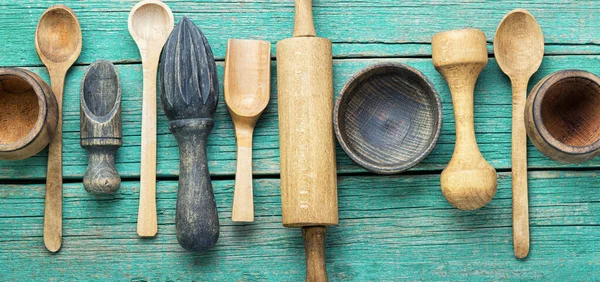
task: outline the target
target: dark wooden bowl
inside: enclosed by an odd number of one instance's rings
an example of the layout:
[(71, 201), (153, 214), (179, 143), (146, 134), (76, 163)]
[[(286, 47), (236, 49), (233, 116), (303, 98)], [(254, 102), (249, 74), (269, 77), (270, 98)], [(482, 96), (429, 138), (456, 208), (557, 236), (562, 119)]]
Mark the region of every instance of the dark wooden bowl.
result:
[(51, 89), (39, 76), (24, 69), (12, 68), (0, 68), (0, 160), (16, 160), (28, 158), (40, 152), (51, 140), (57, 126), (58, 110), (56, 99)]
[(439, 96), (431, 82), (419, 71), (406, 65), (398, 63), (382, 63), (365, 68), (353, 76), (345, 85), (336, 101), (334, 112), (334, 125), (336, 136), (343, 150), (358, 164), (370, 171), (381, 174), (391, 174), (403, 172), (414, 166), (424, 159), (434, 148), (440, 133), (442, 122), (442, 108)]
[(526, 107), (526, 126), (528, 135), (536, 147), (551, 159), (567, 163), (577, 163), (589, 160), (600, 154), (600, 78), (592, 73), (580, 70), (563, 70), (551, 74), (542, 79), (531, 91)]

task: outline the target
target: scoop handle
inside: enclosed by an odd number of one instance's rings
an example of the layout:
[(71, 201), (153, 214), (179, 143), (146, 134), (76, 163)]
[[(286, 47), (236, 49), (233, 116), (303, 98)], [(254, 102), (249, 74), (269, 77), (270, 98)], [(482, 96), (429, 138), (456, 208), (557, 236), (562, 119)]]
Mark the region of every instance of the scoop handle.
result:
[(312, 9), (312, 0), (295, 0), (295, 17), (294, 30), (293, 37), (316, 37), (316, 32), (314, 26), (313, 16)]
[(207, 160), (206, 147), (208, 136), (214, 125), (213, 119), (198, 119), (171, 120), (169, 128), (174, 135), (178, 143), (180, 151), (180, 164), (179, 185), (177, 197), (176, 220), (176, 227), (177, 239), (183, 248), (193, 251), (201, 251), (206, 250), (216, 244), (219, 234), (219, 221)]
[(118, 172), (115, 167), (114, 158), (115, 151), (118, 149), (118, 146), (90, 146), (86, 148), (89, 154), (89, 163), (83, 179), (83, 186), (89, 193), (97, 195), (108, 195), (116, 193), (120, 186), (121, 180)]

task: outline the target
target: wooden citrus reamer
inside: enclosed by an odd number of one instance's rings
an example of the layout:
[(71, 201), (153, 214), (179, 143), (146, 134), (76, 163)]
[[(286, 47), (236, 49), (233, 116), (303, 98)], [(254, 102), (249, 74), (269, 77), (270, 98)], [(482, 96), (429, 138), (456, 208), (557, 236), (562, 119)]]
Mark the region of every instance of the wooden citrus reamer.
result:
[(82, 47), (82, 35), (79, 22), (74, 12), (69, 7), (62, 5), (56, 5), (47, 9), (41, 17), (36, 30), (35, 41), (36, 50), (41, 60), (48, 69), (53, 93), (55, 95), (58, 108), (58, 120), (55, 133), (49, 145), (47, 177), (46, 182), (46, 193), (44, 215), (44, 242), (47, 249), (52, 252), (57, 252), (62, 246), (62, 186), (63, 182), (62, 175), (62, 105), (64, 86), (67, 71), (78, 58)]
[(241, 222), (254, 222), (254, 213), (252, 175), (252, 144), (254, 128), (259, 118), (269, 102), (270, 96), (270, 78), (271, 72), (270, 59), (270, 42), (261, 40), (249, 40), (229, 39), (228, 42), (225, 62), (224, 85), (224, 98), (234, 125), (237, 147), (237, 159), (233, 203), (231, 215), (232, 221)]
[(456, 123), (456, 140), (454, 152), (451, 161), (441, 174), (441, 188), (444, 196), (452, 205), (460, 209), (469, 210), (480, 208), (490, 202), (496, 193), (497, 179), (496, 171), (483, 157), (479, 149), (475, 138), (473, 100), (475, 84), (480, 73), (487, 64), (488, 60), (485, 35), (482, 31), (474, 29), (444, 31), (433, 36), (432, 41), (432, 55), (433, 63), (437, 71), (441, 73), (447, 82), (451, 91)]
[(325, 226), (338, 225), (337, 181), (333, 131), (332, 43), (329, 39), (316, 37), (312, 15), (312, 0), (296, 0), (294, 37), (280, 41), (276, 44), (277, 62), (281, 183), (282, 215), (284, 227), (302, 227), (306, 256), (306, 281), (327, 281), (325, 258)]

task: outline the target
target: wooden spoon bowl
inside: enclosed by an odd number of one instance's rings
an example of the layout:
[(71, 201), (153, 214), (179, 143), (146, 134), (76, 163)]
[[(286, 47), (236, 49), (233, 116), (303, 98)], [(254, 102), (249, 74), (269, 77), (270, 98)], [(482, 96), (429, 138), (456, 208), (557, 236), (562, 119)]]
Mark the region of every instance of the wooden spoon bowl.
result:
[(57, 102), (51, 89), (39, 76), (26, 70), (13, 68), (0, 68), (0, 159), (7, 160), (16, 160), (28, 158), (40, 152), (51, 140), (57, 126), (58, 114)]
[(543, 79), (533, 88), (527, 102), (526, 111), (526, 118), (527, 132), (532, 142), (542, 153), (555, 160), (568, 163), (575, 163), (587, 161), (600, 154), (600, 102), (600, 78), (592, 73), (580, 70), (564, 70), (550, 74)]
[(357, 163), (370, 171), (381, 174), (391, 174), (403, 172), (414, 166), (426, 157), (434, 148), (440, 133), (442, 122), (442, 109), (439, 95), (430, 81), (419, 71), (406, 65), (397, 63), (384, 63), (368, 67), (359, 72), (346, 83), (336, 101), (334, 112), (334, 127), (337, 138), (344, 151)]

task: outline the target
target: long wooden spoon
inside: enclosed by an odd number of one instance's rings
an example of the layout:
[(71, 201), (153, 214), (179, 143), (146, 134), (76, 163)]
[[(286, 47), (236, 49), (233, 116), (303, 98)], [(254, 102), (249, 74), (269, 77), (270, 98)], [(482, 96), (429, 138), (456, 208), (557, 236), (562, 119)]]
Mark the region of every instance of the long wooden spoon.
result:
[(252, 184), (252, 141), (254, 128), (257, 121), (269, 102), (270, 94), (270, 43), (262, 40), (241, 40), (229, 39), (227, 49), (224, 80), (224, 97), (234, 124), (237, 146), (237, 159), (232, 214), (232, 221), (250, 222), (254, 221), (253, 189)]
[(512, 180), (513, 202), (513, 241), (515, 256), (519, 258), (525, 258), (529, 251), (529, 236), (527, 171), (526, 129), (524, 119), (527, 86), (530, 78), (538, 69), (541, 64), (544, 53), (544, 40), (542, 31), (536, 20), (528, 11), (521, 9), (516, 9), (507, 14), (498, 26), (494, 41), (494, 51), (497, 62), (501, 69), (511, 79), (513, 98), (512, 141)]
[(138, 215), (137, 234), (142, 237), (152, 237), (156, 235), (157, 231), (156, 191), (156, 91), (157, 71), (160, 55), (164, 45), (174, 27), (174, 17), (167, 5), (157, 0), (144, 0), (135, 5), (130, 12), (128, 22), (128, 28), (139, 49), (142, 61), (143, 73), (143, 98), (142, 121), (141, 154), (140, 185), (140, 198)]
[(82, 36), (79, 22), (75, 14), (69, 7), (62, 5), (55, 5), (45, 11), (38, 22), (35, 39), (35, 46), (39, 57), (48, 70), (51, 82), (52, 89), (58, 103), (58, 122), (56, 131), (49, 146), (44, 221), (44, 242), (47, 249), (52, 252), (60, 250), (62, 242), (62, 102), (65, 78), (68, 70), (79, 56), (82, 46)]

